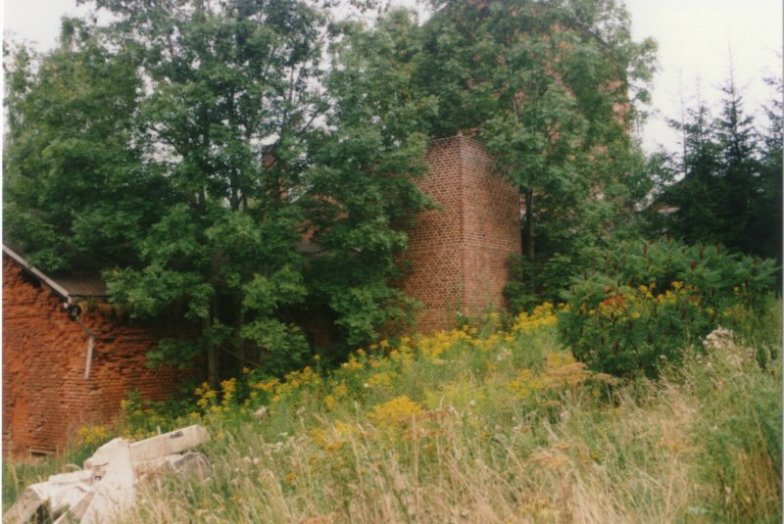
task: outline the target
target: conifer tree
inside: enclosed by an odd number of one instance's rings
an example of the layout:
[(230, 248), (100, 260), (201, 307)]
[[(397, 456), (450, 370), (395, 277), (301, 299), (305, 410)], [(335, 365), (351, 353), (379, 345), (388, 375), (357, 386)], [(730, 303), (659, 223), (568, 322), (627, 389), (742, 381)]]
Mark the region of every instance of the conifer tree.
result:
[(774, 98), (763, 108), (768, 122), (760, 137), (760, 173), (759, 196), (756, 200), (750, 219), (750, 229), (756, 233), (753, 241), (757, 254), (767, 257), (777, 259), (780, 266), (782, 262), (782, 212), (784, 205), (782, 194), (782, 180), (784, 176), (784, 168), (781, 163), (784, 152), (784, 104), (781, 99), (784, 94), (782, 78), (772, 78), (767, 81), (775, 90)]
[[(771, 124), (762, 136), (753, 126), (754, 120), (744, 109), (742, 95), (731, 76), (722, 90), (721, 114), (713, 118), (704, 104), (687, 110), (687, 121), (673, 125), (683, 133), (684, 147), (682, 160), (683, 178), (664, 189), (662, 200), (676, 207), (668, 226), (665, 232), (685, 242), (721, 244), (732, 251), (772, 258), (780, 257), (781, 201), (781, 106), (774, 103), (766, 110)], [(669, 168), (677, 172), (677, 165)]]
[(666, 192), (665, 201), (676, 208), (669, 230), (687, 243), (715, 243), (720, 242), (723, 229), (721, 209), (717, 204), (723, 193), (723, 183), (718, 172), (721, 166), (720, 145), (716, 142), (714, 125), (708, 109), (705, 105), (699, 104), (695, 109), (687, 108), (685, 122), (671, 124), (683, 134), (683, 155), (679, 162), (683, 169), (683, 179)]
[(751, 224), (757, 197), (761, 194), (759, 166), (757, 158), (753, 117), (744, 112), (742, 96), (735, 83), (733, 73), (722, 90), (724, 95), (721, 114), (716, 123), (716, 134), (721, 153), (721, 169), (719, 175), (722, 180), (722, 194), (716, 203), (722, 213), (720, 223), (723, 243), (730, 249), (747, 253), (756, 252), (756, 232), (752, 230)]

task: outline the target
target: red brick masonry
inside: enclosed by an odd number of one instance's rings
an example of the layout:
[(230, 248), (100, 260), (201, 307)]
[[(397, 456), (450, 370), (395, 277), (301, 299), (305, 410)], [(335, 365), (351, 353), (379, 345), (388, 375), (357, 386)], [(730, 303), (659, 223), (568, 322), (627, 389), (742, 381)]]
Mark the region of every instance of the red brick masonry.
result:
[[(110, 423), (119, 413), (121, 401), (132, 391), (138, 391), (147, 399), (162, 399), (172, 394), (181, 379), (202, 376), (196, 370), (147, 369), (144, 355), (156, 342), (154, 330), (112, 321), (97, 311), (84, 311), (80, 319), (96, 335), (89, 379), (84, 377), (89, 338), (80, 324), (70, 319), (62, 307), (63, 300), (44, 283), (25, 273), (20, 264), (3, 254), (3, 453), (55, 452), (63, 447), (81, 426)], [(507, 261), (510, 254), (520, 252), (519, 196), (514, 187), (492, 173), (490, 157), (477, 141), (462, 136), (434, 141), (427, 156), (432, 172), (418, 184), (441, 208), (423, 213), (410, 233), (411, 242), (406, 257), (412, 261), (413, 271), (403, 282), (404, 291), (425, 305), (418, 315), (417, 330), (430, 331), (452, 327), (458, 312), (473, 316), (486, 307), (503, 305), (502, 290), (508, 279)]]
[(425, 305), (418, 315), (417, 329), (424, 332), (453, 327), (458, 312), (475, 316), (485, 308), (503, 306), (502, 291), (509, 278), (507, 262), (511, 254), (521, 252), (520, 233), (519, 194), (513, 186), (492, 172), (491, 158), (481, 144), (469, 138), (459, 136), (434, 141), (428, 153), (431, 173), (419, 182), (419, 188), (438, 204), (440, 208), (422, 213), (410, 234), (410, 246), (406, 257), (412, 261), (413, 271), (404, 281), (403, 288), (408, 295), (421, 301)]
[(149, 369), (145, 366), (145, 354), (156, 341), (152, 331), (123, 323), (113, 323), (98, 311), (86, 311), (80, 316), (85, 325), (96, 334), (89, 378), (85, 378), (88, 336), (78, 322), (72, 321), (62, 307), (63, 299), (52, 292), (48, 286), (25, 274), (15, 260), (3, 255), (3, 323), (2, 342), (3, 370), (3, 454), (25, 454), (31, 452), (55, 452), (63, 448), (80, 426), (109, 423), (118, 415), (121, 401), (132, 391), (138, 391), (146, 398), (157, 400), (166, 398), (176, 391), (177, 384), (185, 378), (200, 378), (201, 374), (195, 370)]

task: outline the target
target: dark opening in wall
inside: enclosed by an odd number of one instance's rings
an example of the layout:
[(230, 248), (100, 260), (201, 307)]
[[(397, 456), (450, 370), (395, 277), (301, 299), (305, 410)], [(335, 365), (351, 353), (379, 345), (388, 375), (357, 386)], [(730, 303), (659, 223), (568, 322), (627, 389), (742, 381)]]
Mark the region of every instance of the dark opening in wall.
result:
[(37, 289), (41, 287), (41, 280), (27, 270), (22, 270), (20, 274), (23, 281), (28, 284)]

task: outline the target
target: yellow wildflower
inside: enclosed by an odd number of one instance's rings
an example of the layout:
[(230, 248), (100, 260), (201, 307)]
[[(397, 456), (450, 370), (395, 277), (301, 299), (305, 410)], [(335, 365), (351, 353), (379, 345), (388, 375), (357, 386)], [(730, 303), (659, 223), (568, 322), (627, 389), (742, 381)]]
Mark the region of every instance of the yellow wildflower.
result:
[(369, 415), (369, 419), (375, 424), (385, 426), (390, 426), (406, 422), (412, 418), (422, 413), (422, 408), (407, 396), (403, 395), (395, 398), (389, 401), (375, 406)]
[(371, 387), (386, 388), (392, 386), (393, 377), (387, 372), (380, 372), (373, 375), (368, 379), (367, 384)]
[(534, 331), (544, 327), (553, 326), (557, 323), (557, 318), (554, 311), (554, 306), (549, 302), (545, 302), (536, 306), (530, 315), (526, 311), (519, 314), (512, 328), (512, 333), (525, 333)]
[(108, 440), (109, 432), (106, 426), (100, 425), (94, 426), (82, 426), (77, 431), (77, 439), (83, 444), (91, 446), (101, 444), (107, 440)]
[(253, 384), (252, 387), (255, 389), (259, 389), (268, 393), (272, 392), (279, 383), (279, 379), (274, 378), (269, 380)]
[(363, 369), (363, 364), (356, 360), (356, 359), (352, 354), (347, 362), (345, 362), (340, 366), (348, 371), (355, 371)]

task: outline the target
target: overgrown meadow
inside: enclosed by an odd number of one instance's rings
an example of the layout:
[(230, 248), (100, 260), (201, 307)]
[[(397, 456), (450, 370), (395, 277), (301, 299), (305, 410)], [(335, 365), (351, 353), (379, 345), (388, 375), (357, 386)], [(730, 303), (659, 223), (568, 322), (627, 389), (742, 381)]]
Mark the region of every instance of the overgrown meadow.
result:
[(278, 379), (262, 377), (250, 370), (214, 389), (203, 383), (179, 412), (132, 398), (124, 403), (124, 420), (115, 428), (83, 428), (80, 432), (81, 447), (68, 457), (35, 465), (4, 464), (3, 494), (6, 505), (28, 484), (87, 456), (97, 445), (117, 434), (140, 439), (158, 431), (198, 422), (208, 427), (213, 440), (202, 449), (215, 467), (209, 478), (161, 476), (140, 483), (136, 510), (123, 518), (124, 522), (483, 522), (779, 522), (781, 518), (781, 302), (770, 300), (754, 314), (737, 308), (723, 316), (737, 327), (735, 337), (720, 334), (684, 349), (679, 365), (663, 365), (657, 380), (640, 376), (623, 379), (589, 369), (559, 342), (558, 323), (570, 309), (546, 304), (512, 318), (492, 312), (449, 332), (390, 340), (355, 351), (339, 369), (323, 370), (316, 356), (309, 366)]

